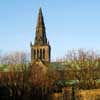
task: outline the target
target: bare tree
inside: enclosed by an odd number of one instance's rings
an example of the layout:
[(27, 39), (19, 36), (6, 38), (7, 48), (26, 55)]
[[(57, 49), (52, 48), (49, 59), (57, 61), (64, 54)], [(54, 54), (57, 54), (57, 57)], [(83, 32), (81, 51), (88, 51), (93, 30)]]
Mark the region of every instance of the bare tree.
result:
[(100, 67), (99, 64), (100, 66), (100, 61), (98, 59), (100, 58), (99, 54), (95, 53), (97, 52), (91, 51), (86, 51), (82, 49), (78, 49), (80, 50), (75, 50), (69, 51), (67, 55), (63, 58), (62, 63), (64, 63), (66, 67), (66, 76), (70, 76), (68, 77), (70, 78), (66, 77), (68, 79), (72, 79), (73, 76), (73, 79), (79, 80), (79, 83), (80, 81), (82, 87), (83, 87), (85, 86), (83, 85), (87, 85), (85, 87), (87, 88), (95, 88), (96, 80), (96, 79), (100, 78), (100, 77), (97, 77), (100, 76), (100, 74), (98, 75), (97, 76), (98, 71), (100, 71), (100, 70), (97, 69)]
[(4, 64), (15, 64), (13, 65), (18, 64), (23, 64), (27, 62), (28, 60), (29, 62), (28, 56), (29, 56), (27, 53), (23, 52), (16, 52), (18, 51), (10, 53), (3, 54), (3, 56), (1, 58), (1, 63)]

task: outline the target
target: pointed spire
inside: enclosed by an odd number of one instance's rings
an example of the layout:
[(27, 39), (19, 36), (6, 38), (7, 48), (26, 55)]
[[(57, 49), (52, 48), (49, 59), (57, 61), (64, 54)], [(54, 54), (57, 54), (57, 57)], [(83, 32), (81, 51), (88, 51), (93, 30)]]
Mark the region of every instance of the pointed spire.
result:
[(39, 26), (44, 27), (45, 27), (44, 22), (42, 11), (42, 10), (41, 6), (39, 9), (38, 18), (37, 27), (41, 27)]
[(40, 45), (47, 44), (47, 40), (46, 36), (45, 27), (43, 16), (41, 7), (39, 8), (38, 19), (36, 29), (35, 43), (36, 46), (37, 44)]

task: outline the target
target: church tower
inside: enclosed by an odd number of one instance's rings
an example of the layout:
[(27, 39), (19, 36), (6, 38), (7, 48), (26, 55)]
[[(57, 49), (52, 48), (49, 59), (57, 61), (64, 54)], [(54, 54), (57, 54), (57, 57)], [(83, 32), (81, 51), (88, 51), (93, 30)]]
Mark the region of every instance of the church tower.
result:
[(45, 25), (42, 12), (42, 10), (40, 7), (38, 15), (38, 19), (36, 29), (35, 37), (34, 44), (31, 43), (31, 60), (32, 62), (35, 61), (41, 60), (43, 62), (50, 62), (50, 57), (51, 59), (50, 55), (51, 57), (51, 48), (48, 41), (46, 36), (46, 32)]

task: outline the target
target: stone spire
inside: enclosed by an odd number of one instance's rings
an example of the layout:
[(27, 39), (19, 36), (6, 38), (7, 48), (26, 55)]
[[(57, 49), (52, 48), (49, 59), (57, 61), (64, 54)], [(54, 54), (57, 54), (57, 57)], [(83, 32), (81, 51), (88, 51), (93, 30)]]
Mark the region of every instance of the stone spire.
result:
[(34, 44), (31, 43), (30, 47), (31, 45), (31, 61), (34, 62), (40, 60), (43, 62), (50, 62), (51, 56), (51, 46), (50, 45), (47, 41), (46, 33), (45, 29), (45, 25), (42, 12), (42, 10), (40, 7), (38, 15), (38, 19), (36, 28), (35, 39)]
[(38, 19), (36, 29), (35, 41), (34, 45), (43, 45), (47, 44), (47, 39), (46, 34), (44, 21), (42, 11), (41, 7), (39, 10), (38, 17)]

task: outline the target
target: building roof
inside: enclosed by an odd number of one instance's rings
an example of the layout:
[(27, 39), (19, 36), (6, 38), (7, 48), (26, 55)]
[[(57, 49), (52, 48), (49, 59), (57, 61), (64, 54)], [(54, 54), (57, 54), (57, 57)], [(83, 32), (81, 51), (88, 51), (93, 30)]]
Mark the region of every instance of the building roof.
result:
[(52, 69), (57, 70), (64, 70), (69, 68), (70, 67), (66, 65), (61, 62), (51, 62), (49, 65)]

